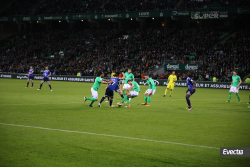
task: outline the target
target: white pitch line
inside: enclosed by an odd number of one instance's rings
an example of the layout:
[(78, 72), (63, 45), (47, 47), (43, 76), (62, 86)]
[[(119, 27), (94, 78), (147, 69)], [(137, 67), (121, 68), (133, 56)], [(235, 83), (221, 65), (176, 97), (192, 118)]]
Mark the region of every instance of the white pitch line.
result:
[[(58, 103), (37, 103), (23, 104), (0, 104), (0, 106), (3, 105), (38, 105), (49, 104), (53, 104), (51, 105), (56, 104), (60, 104), (58, 105), (65, 104), (71, 104), (80, 103), (84, 103), (83, 101), (81, 102), (72, 102)], [(187, 100), (185, 99), (175, 99), (171, 100), (150, 100), (153, 101), (172, 101)], [(219, 100), (223, 100), (225, 99), (191, 99), (195, 101), (198, 100), (209, 100), (214, 101), (212, 100), (216, 101)], [(143, 102), (143, 100), (141, 101), (134, 101), (132, 98), (131, 102)], [(121, 102), (121, 99), (115, 99), (114, 100), (118, 101), (120, 100)]]
[(214, 149), (219, 149), (221, 148), (206, 146), (196, 145), (181, 143), (165, 141), (154, 140), (148, 139), (137, 138), (131, 137), (121, 136), (113, 135), (103, 134), (87, 132), (75, 131), (59, 129), (46, 128), (42, 127), (28, 126), (24, 125), (10, 124), (4, 123), (0, 123), (2, 125), (14, 126), (21, 127), (31, 128), (47, 130), (58, 131), (73, 133), (87, 134), (92, 135), (100, 136), (111, 137), (127, 139), (143, 141), (151, 142), (162, 143), (178, 145), (188, 146), (195, 147), (205, 148)]

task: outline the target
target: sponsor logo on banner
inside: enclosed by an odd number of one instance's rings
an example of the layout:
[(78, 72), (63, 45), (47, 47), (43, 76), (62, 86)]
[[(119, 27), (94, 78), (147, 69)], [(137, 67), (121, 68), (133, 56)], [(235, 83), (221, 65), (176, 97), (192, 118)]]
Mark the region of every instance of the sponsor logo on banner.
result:
[(23, 75), (21, 76), (17, 76), (17, 79), (28, 79), (28, 76), (27, 75)]
[[(140, 82), (139, 80), (139, 85), (147, 85), (147, 83), (148, 85), (147, 80), (141, 80)], [(159, 81), (153, 79), (153, 80), (155, 84), (155, 85), (159, 85)]]
[(1, 78), (12, 78), (12, 75), (9, 75), (1, 74)]
[(6, 17), (0, 17), (0, 21), (8, 21), (8, 18)]
[(68, 16), (66, 16), (65, 19), (68, 20)]
[(129, 14), (127, 12), (126, 17), (127, 18), (129, 18)]
[(111, 18), (118, 17), (118, 14), (108, 14), (110, 15), (105, 15), (105, 18)]
[(220, 156), (223, 157), (250, 157), (250, 147), (224, 147), (220, 148)]
[(161, 11), (160, 16), (161, 17), (163, 17), (163, 13)]
[(196, 65), (191, 65), (187, 64), (185, 67), (185, 70), (194, 70), (198, 69), (198, 64)]
[(212, 11), (206, 11), (204, 12), (191, 12), (191, 18), (194, 19), (214, 19), (227, 18), (228, 16), (228, 12)]
[(174, 16), (188, 16), (189, 15), (189, 11), (173, 11), (172, 14)]
[(58, 20), (64, 18), (61, 16), (44, 16), (44, 20)]
[(23, 21), (30, 21), (30, 17), (23, 17)]
[(98, 17), (99, 16), (95, 15), (95, 19), (98, 19)]
[(149, 17), (150, 12), (139, 12), (139, 17)]
[(167, 67), (168, 70), (172, 70), (170, 69), (175, 70), (179, 69), (179, 64), (174, 65), (168, 64)]
[(41, 19), (40, 15), (38, 18), (39, 22)]

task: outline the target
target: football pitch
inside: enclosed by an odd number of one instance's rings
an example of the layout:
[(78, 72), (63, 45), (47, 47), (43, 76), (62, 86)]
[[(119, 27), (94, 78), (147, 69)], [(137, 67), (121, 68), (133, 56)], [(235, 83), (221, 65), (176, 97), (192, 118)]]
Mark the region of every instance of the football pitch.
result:
[[(189, 167), (200, 166), (209, 166), (213, 167), (224, 166), (250, 166), (250, 157), (220, 157), (220, 147), (250, 147), (250, 110), (247, 106), (250, 91), (240, 90), (241, 103), (237, 103), (237, 96), (232, 94), (232, 103), (225, 103), (228, 98), (228, 89), (215, 89), (199, 88), (190, 98), (194, 110), (188, 111), (185, 96), (186, 88), (176, 86), (171, 98), (168, 91), (167, 97), (162, 97), (166, 87), (158, 86), (155, 94), (151, 99), (151, 106), (147, 107), (140, 104), (145, 101), (143, 95), (148, 86), (141, 86), (141, 95), (131, 100), (131, 108), (120, 107), (110, 108), (108, 102), (103, 102), (102, 107), (98, 108), (98, 103), (104, 94), (106, 85), (102, 85), (99, 89), (99, 100), (94, 103), (92, 108), (88, 107), (89, 101), (84, 104), (83, 96), (91, 97), (90, 89), (93, 83), (51, 81), (53, 92), (50, 91), (48, 85), (44, 83), (41, 91), (37, 91), (41, 81), (34, 81), (34, 88), (25, 88), (27, 80), (7, 79), (0, 79), (0, 167), (14, 167), (18, 166), (29, 167), (81, 167), (85, 166), (98, 167), (131, 167), (135, 166), (142, 167), (156, 167), (161, 166), (165, 167), (178, 166)], [(122, 100), (119, 95), (115, 92), (114, 105)]]

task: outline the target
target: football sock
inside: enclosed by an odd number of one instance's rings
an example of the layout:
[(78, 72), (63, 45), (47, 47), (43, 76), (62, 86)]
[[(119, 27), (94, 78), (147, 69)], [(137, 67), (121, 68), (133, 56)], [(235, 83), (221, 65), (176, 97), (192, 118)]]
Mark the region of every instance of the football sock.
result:
[(148, 96), (148, 104), (150, 104), (151, 98), (151, 96)]
[(186, 99), (188, 106), (192, 106), (191, 105), (189, 97), (186, 97)]
[(51, 86), (52, 85), (49, 85), (50, 89), (52, 89)]
[(127, 100), (127, 96), (125, 96), (122, 101), (122, 103)]
[(229, 101), (231, 101), (231, 94), (233, 93), (229, 92)]
[(27, 88), (29, 84), (29, 83), (28, 81), (27, 84)]
[(148, 95), (144, 96), (145, 103), (147, 103), (147, 96)]
[(108, 96), (108, 100), (111, 100), (109, 98)]
[(40, 90), (42, 88), (42, 84), (40, 84)]
[(92, 101), (96, 99), (94, 98), (90, 98), (86, 97), (87, 100), (91, 100)]
[[(92, 100), (90, 104), (90, 106), (96, 101), (94, 100)], [(95, 98), (90, 98), (93, 99)]]
[(168, 89), (165, 90), (165, 96), (167, 93)]
[(113, 99), (110, 99), (110, 106), (112, 106)]
[(238, 101), (240, 101), (240, 97), (238, 93), (236, 93), (236, 95), (238, 99)]
[(172, 95), (172, 89), (170, 92), (170, 95)]
[(125, 96), (127, 100), (127, 104), (130, 105), (130, 101), (128, 97), (126, 96)]
[(124, 98), (123, 94), (121, 95), (122, 99)]
[(33, 81), (32, 83), (32, 88), (33, 86)]
[(105, 96), (104, 98), (103, 96), (100, 102), (100, 104), (105, 100)]
[(126, 91), (123, 91), (123, 95), (124, 97), (126, 93), (124, 92)]

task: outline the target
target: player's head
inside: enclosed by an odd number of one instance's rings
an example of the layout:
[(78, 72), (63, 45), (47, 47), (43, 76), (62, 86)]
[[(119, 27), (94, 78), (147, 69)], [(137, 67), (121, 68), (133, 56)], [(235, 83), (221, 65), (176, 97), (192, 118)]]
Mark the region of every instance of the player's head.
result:
[(98, 76), (102, 77), (104, 74), (102, 71), (98, 71), (97, 73), (97, 77)]
[(130, 85), (132, 85), (132, 80), (128, 80), (127, 83)]
[(31, 69), (34, 67), (30, 66), (30, 70)]
[(233, 75), (236, 76), (237, 75), (237, 71), (235, 71), (237, 70), (233, 71)]
[(128, 68), (128, 73), (131, 73), (132, 72), (131, 68)]
[(172, 71), (172, 75), (175, 75), (175, 71)]
[(46, 66), (45, 69), (48, 70), (48, 66)]
[(119, 73), (117, 72), (115, 73), (114, 73), (113, 77), (119, 77)]
[(145, 79), (148, 80), (150, 76), (149, 74), (145, 74)]

